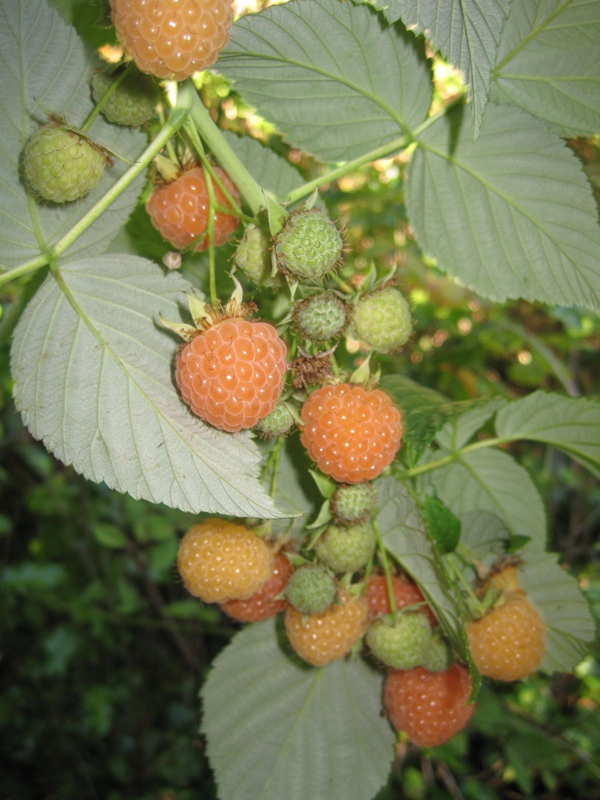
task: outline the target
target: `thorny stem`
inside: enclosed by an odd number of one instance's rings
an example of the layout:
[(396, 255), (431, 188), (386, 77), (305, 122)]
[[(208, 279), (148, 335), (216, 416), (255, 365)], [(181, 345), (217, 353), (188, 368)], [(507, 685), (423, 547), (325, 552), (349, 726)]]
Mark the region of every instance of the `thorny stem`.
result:
[(384, 545), (380, 530), (377, 522), (375, 519), (372, 523), (376, 538), (378, 551), (384, 570), (391, 612), (391, 617), (393, 624), (396, 621), (397, 609), (393, 589), (392, 576), (386, 549)]
[(132, 62), (130, 62), (116, 79), (109, 87), (97, 103), (80, 130), (84, 133), (90, 128), (93, 122), (108, 100), (124, 80), (128, 73)]

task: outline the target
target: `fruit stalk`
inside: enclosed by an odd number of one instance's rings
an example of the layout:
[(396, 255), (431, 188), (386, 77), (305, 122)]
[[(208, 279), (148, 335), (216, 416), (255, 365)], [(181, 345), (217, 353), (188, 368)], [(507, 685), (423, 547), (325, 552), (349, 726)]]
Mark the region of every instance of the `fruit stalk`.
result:
[(110, 86), (101, 98), (97, 103), (80, 130), (84, 133), (88, 131), (94, 121), (108, 100), (116, 91), (120, 85), (125, 79), (129, 72), (129, 69), (132, 62), (130, 62)]

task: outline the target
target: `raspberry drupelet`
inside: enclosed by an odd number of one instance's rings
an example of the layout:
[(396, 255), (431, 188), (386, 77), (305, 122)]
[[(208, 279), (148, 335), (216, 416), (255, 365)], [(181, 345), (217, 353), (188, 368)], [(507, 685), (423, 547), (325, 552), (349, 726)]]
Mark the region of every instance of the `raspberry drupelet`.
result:
[(230, 432), (250, 428), (273, 411), (283, 388), (284, 377), (287, 369), (286, 346), (272, 325), (264, 322), (246, 320), (240, 317), (232, 317), (216, 323), (206, 330), (199, 331), (178, 353), (176, 365), (176, 381), (183, 398), (197, 416), (218, 428)]
[[(209, 237), (207, 231), (209, 216), (209, 197), (203, 167), (195, 166), (182, 172), (175, 180), (156, 189), (145, 204), (153, 225), (166, 240), (178, 249), (183, 249), (195, 242), (194, 252), (205, 251), (209, 245)], [(218, 246), (225, 243), (238, 226), (239, 221), (236, 216), (216, 211), (214, 215), (214, 245)], [(221, 168), (215, 167), (215, 171), (232, 197), (238, 201), (239, 193), (227, 174)], [(212, 182), (216, 203), (226, 208), (231, 208), (226, 196), (216, 182)]]
[(261, 589), (246, 600), (233, 599), (221, 605), (222, 610), (229, 616), (240, 622), (258, 622), (274, 616), (288, 607), (287, 599), (279, 600), (273, 599), (283, 592), (293, 571), (293, 566), (287, 557), (280, 552), (275, 558), (273, 571), (268, 581)]
[(394, 459), (400, 445), (402, 430), (400, 415), (389, 396), (380, 390), (367, 390), (361, 386), (352, 384), (323, 386), (311, 394), (302, 408), (303, 427), (301, 441), (322, 472), (333, 477), (338, 482), (353, 484), (376, 478)]
[(162, 78), (182, 80), (212, 65), (227, 43), (233, 19), (231, 0), (110, 0), (113, 21), (119, 39), (127, 52), (134, 60), (140, 71)]
[[(368, 582), (366, 595), (370, 616), (375, 617), (390, 614), (391, 610), (386, 579), (385, 575), (372, 575)], [(426, 602), (425, 598), (419, 587), (414, 583), (405, 578), (397, 576), (392, 576), (392, 588), (397, 611), (409, 606)], [(438, 624), (437, 619), (429, 605), (425, 605), (419, 610), (428, 617), (432, 628)]]

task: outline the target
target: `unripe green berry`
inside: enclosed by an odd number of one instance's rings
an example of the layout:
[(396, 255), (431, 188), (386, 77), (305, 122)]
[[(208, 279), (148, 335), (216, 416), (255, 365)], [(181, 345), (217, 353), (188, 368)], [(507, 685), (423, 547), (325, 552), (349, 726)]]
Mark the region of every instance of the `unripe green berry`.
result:
[(295, 423), (295, 419), (289, 408), (285, 403), (281, 403), (268, 415), (259, 421), (255, 427), (256, 430), (269, 436), (285, 436), (293, 427)]
[(318, 541), (315, 548), (320, 561), (337, 573), (353, 573), (364, 567), (372, 556), (375, 548), (375, 536), (372, 526), (368, 523), (360, 523), (351, 527), (341, 527), (333, 525), (328, 528)]
[(306, 280), (317, 282), (335, 268), (340, 259), (343, 248), (343, 240), (335, 225), (324, 212), (317, 209), (294, 211), (276, 238), (274, 251), (279, 268), (301, 281)]
[(236, 265), (248, 278), (258, 285), (270, 287), (275, 287), (282, 284), (281, 275), (272, 276), (272, 261), (270, 247), (271, 240), (266, 232), (253, 224), (249, 224), (237, 248), (234, 259)]
[(389, 617), (381, 618), (372, 623), (368, 630), (366, 640), (374, 655), (387, 666), (399, 670), (407, 670), (415, 667), (422, 663), (431, 639), (431, 627), (425, 614), (408, 612), (399, 615), (394, 624)]
[(427, 647), (423, 658), (420, 665), (431, 672), (442, 672), (447, 670), (451, 665), (452, 657), (450, 649), (444, 640), (437, 635), (432, 637)]
[[(150, 76), (142, 74), (130, 65), (126, 76), (114, 91), (110, 95), (102, 106), (101, 113), (111, 122), (121, 125), (136, 127), (141, 125), (154, 115), (159, 96), (158, 88)], [(98, 103), (119, 76), (119, 72), (111, 73), (104, 71), (95, 74), (92, 79), (92, 93), (94, 101)]]
[(330, 292), (310, 297), (297, 305), (294, 311), (294, 321), (296, 326), (305, 337), (317, 341), (325, 341), (333, 338), (343, 331), (347, 319), (346, 306), (344, 302), (334, 294)]
[(339, 521), (346, 524), (359, 522), (369, 517), (375, 508), (377, 499), (376, 491), (370, 482), (351, 485), (339, 485), (331, 499), (331, 511), (334, 517)]
[(85, 137), (60, 125), (52, 123), (38, 130), (30, 139), (25, 149), (24, 159), (25, 175), (32, 190), (40, 197), (59, 203), (75, 200), (84, 196), (97, 186), (103, 175), (108, 162), (107, 156)]
[(412, 330), (412, 323), (410, 309), (405, 299), (399, 290), (393, 287), (386, 287), (369, 294), (363, 295), (356, 304), (353, 317), (352, 332), (355, 337), (374, 351), (384, 353), (390, 352), (402, 345), (408, 340)]
[(285, 593), (286, 597), (292, 606), (303, 614), (310, 615), (324, 612), (333, 602), (336, 595), (336, 588), (334, 580), (325, 570), (315, 565), (306, 565), (296, 570), (289, 579)]

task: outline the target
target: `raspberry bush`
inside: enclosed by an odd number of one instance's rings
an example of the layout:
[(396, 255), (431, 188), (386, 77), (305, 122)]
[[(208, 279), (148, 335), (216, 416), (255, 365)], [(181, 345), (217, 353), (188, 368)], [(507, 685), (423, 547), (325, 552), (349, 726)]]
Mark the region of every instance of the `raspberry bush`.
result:
[[(85, 531), (100, 545), (132, 556), (131, 575), (149, 588), (156, 624), (168, 633), (193, 682), (204, 676), (202, 729), (221, 800), (372, 799), (387, 780), (395, 749), (417, 767), (441, 755), (415, 752), (476, 732), (489, 737), (485, 716), (503, 696), (492, 681), (528, 681), (536, 688), (554, 673), (586, 674), (595, 628), (584, 595), (559, 554), (548, 552), (542, 491), (558, 506), (585, 470), (600, 475), (600, 404), (581, 395), (595, 381), (572, 367), (594, 351), (594, 315), (600, 308), (599, 232), (593, 190), (572, 148), (592, 165), (600, 124), (599, 59), (576, 45), (596, 25), (590, 3), (520, 5), (482, 0), (481, 17), (421, 4), (323, 0), (290, 0), (238, 18), (227, 0), (110, 0), (113, 28), (92, 24), (95, 56), (47, 0), (20, 4), (19, 26), (5, 24), (5, 62), (14, 65), (0, 89), (5, 110), (0, 230), (6, 311), (0, 329), (10, 335), (15, 404), (30, 432), (62, 463), (97, 484), (104, 520)], [(197, 621), (233, 641), (201, 671), (175, 620)], [(152, 505), (148, 530), (136, 522), (134, 541), (120, 529), (118, 492)], [(529, 769), (507, 745), (503, 757), (527, 797)], [(561, 463), (549, 479), (540, 466), (546, 444)], [(31, 556), (61, 557), (33, 542)], [(556, 330), (578, 330), (564, 346)], [(34, 588), (61, 580), (52, 570)], [(504, 300), (511, 318), (497, 323)], [(566, 53), (555, 59), (556, 39)], [(6, 20), (11, 2), (0, 0)]]

